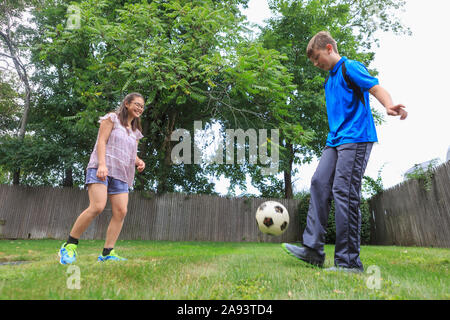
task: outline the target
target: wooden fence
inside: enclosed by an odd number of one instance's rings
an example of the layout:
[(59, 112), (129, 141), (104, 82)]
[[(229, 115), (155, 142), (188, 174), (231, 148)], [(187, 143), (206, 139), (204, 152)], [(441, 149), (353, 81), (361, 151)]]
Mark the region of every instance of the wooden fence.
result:
[[(213, 241), (227, 241), (238, 242), (242, 241), (263, 242), (292, 242), (301, 240), (301, 232), (297, 209), (300, 200), (249, 198), (229, 198), (216, 196), (202, 195), (169, 194), (161, 196), (145, 197), (137, 192), (131, 192), (129, 198), (128, 213), (119, 239), (130, 240)], [(87, 191), (68, 188), (33, 187), (0, 185), (0, 238), (40, 239), (45, 238), (66, 239), (71, 228), (77, 217), (89, 204)], [(276, 237), (262, 234), (256, 225), (255, 213), (259, 205), (266, 200), (274, 200), (284, 204), (290, 215), (290, 223), (287, 230), (283, 235)], [(104, 239), (111, 214), (109, 201), (104, 211), (95, 219), (83, 235), (81, 239)]]
[(371, 243), (383, 245), (425, 246), (442, 247), (450, 247), (450, 160), (446, 163), (435, 169), (433, 177), (431, 190), (427, 191), (423, 181), (413, 179), (402, 183), (372, 198), (370, 202), (371, 218)]

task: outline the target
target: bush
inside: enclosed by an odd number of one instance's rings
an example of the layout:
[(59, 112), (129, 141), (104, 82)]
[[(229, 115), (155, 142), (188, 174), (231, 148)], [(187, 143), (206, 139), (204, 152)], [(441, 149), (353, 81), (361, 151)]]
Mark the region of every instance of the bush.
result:
[[(361, 245), (368, 244), (370, 240), (370, 213), (369, 204), (367, 199), (361, 199), (361, 203), (360, 206), (362, 222), (361, 223)], [(304, 192), (294, 196), (301, 201), (298, 208), (298, 212), (300, 220), (300, 224), (301, 230), (305, 230), (310, 198), (310, 192)], [(328, 218), (328, 223), (326, 231), (325, 240), (325, 244), (335, 244), (336, 238), (335, 211), (334, 205), (334, 201), (332, 201), (330, 211)]]
[(433, 178), (435, 173), (434, 170), (438, 163), (438, 159), (435, 159), (431, 160), (426, 169), (425, 169), (418, 164), (414, 164), (414, 170), (410, 173), (409, 173), (404, 176), (408, 179), (415, 179), (422, 183), (423, 183), (424, 190), (428, 192), (431, 191)]

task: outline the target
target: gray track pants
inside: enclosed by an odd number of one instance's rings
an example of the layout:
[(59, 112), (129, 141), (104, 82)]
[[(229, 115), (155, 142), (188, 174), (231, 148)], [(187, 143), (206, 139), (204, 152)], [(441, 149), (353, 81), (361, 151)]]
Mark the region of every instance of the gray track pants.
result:
[(303, 245), (317, 250), (320, 254), (324, 255), (325, 236), (332, 195), (335, 203), (336, 242), (335, 251), (335, 266), (364, 269), (359, 257), (360, 247), (361, 214), (359, 209), (361, 192), (361, 183), (373, 144), (371, 141), (367, 143), (353, 143), (345, 144), (335, 147), (325, 147), (317, 168), (312, 178), (310, 191), (311, 195), (306, 227), (303, 234)]

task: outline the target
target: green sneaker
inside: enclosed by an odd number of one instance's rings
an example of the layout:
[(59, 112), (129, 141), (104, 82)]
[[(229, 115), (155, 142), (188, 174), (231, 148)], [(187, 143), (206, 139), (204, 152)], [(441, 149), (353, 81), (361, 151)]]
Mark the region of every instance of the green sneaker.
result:
[(73, 263), (76, 261), (77, 253), (76, 248), (77, 250), (77, 245), (64, 243), (59, 251), (60, 263), (64, 265)]
[(106, 256), (100, 255), (97, 260), (100, 262), (109, 261), (109, 260), (114, 261), (125, 261), (128, 259), (118, 256), (114, 249)]

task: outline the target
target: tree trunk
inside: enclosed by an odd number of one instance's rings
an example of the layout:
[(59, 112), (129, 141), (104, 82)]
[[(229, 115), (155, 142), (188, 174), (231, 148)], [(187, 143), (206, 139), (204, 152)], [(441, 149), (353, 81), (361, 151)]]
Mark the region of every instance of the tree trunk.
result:
[[(25, 136), (27, 121), (28, 121), (28, 117), (30, 105), (31, 90), (28, 82), (28, 78), (25, 72), (25, 79), (24, 83), (26, 92), (25, 97), (24, 110), (22, 116), (21, 123), (18, 136), (20, 141), (22, 142)], [(20, 167), (19, 165), (15, 171), (14, 170), (13, 180), (13, 184), (15, 185), (19, 185), (20, 183)]]
[[(139, 191), (143, 191), (145, 188), (146, 181), (145, 177), (146, 173), (145, 170), (142, 174), (138, 174), (136, 170), (136, 176), (135, 174), (136, 180), (134, 190)], [(145, 143), (141, 142), (139, 143), (138, 150), (139, 151), (138, 156), (146, 162), (147, 155), (149, 148), (149, 144), (151, 140), (149, 136), (149, 140), (148, 138)], [(146, 137), (148, 136), (149, 126), (150, 119), (148, 119), (148, 113), (141, 118), (142, 132), (143, 136)]]
[(18, 168), (15, 172), (14, 170), (13, 177), (13, 185), (19, 185), (20, 181), (20, 168)]
[[(2, 53), (2, 55), (12, 60), (14, 64), (17, 73), (19, 77), (25, 88), (24, 105), (21, 122), (18, 135), (20, 141), (23, 141), (25, 135), (28, 118), (29, 111), (31, 103), (31, 88), (29, 82), (29, 78), (25, 67), (17, 54), (17, 49), (14, 43), (11, 38), (11, 31), (9, 17), (5, 17), (7, 18), (6, 26), (7, 25), (6, 33), (0, 32), (0, 36), (7, 48), (8, 48), (9, 54)], [(14, 172), (13, 177), (13, 184), (19, 184), (20, 180), (20, 169), (19, 164), (17, 168)]]
[(67, 167), (69, 168), (65, 168), (64, 172), (63, 187), (73, 187), (73, 171), (72, 167)]
[(162, 194), (167, 193), (170, 189), (168, 182), (168, 178), (170, 171), (170, 166), (172, 165), (172, 161), (171, 156), (172, 148), (171, 135), (174, 129), (177, 114), (175, 110), (171, 110), (169, 113), (167, 127), (165, 135), (165, 139), (162, 146), (162, 150), (164, 150), (164, 160), (161, 164), (161, 174), (159, 178), (159, 181), (157, 189), (157, 194)]

